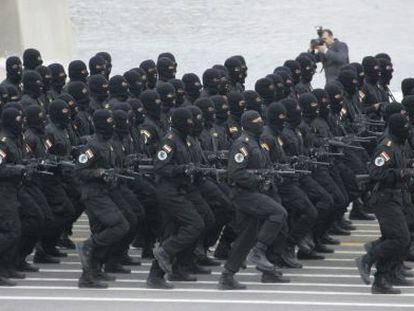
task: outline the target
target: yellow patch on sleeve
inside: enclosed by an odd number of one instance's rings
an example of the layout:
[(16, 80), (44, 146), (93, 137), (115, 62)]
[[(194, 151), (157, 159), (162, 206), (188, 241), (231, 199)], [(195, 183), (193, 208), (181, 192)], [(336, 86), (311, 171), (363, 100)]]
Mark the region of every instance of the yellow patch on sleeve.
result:
[(241, 147), (240, 150), (240, 152), (244, 155), (242, 156), (247, 157), (248, 153), (246, 148), (245, 147)]
[(238, 132), (238, 128), (234, 126), (229, 128), (230, 133), (233, 133)]
[(162, 149), (166, 151), (168, 153), (170, 153), (172, 151), (172, 147), (166, 144), (164, 145), (163, 145)]
[(265, 143), (261, 143), (260, 146), (261, 144), (261, 148), (267, 151), (271, 150), (270, 149), (269, 146)]
[(92, 150), (90, 149), (89, 149), (85, 151), (85, 153), (89, 160), (90, 159), (94, 157), (94, 154)]

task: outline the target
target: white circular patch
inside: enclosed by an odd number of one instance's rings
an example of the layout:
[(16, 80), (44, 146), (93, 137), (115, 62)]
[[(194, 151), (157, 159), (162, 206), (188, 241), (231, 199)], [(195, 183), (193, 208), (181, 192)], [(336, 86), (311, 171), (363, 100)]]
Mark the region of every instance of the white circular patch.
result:
[(374, 162), (376, 166), (380, 167), (384, 165), (385, 164), (385, 160), (381, 157), (377, 157)]
[(235, 153), (234, 159), (236, 163), (241, 163), (243, 162), (245, 158), (243, 154), (241, 153), (237, 153), (236, 155)]
[(162, 151), (159, 151), (157, 156), (159, 160), (163, 161), (167, 159), (168, 155), (167, 154), (164, 150), (160, 150)]
[(79, 154), (78, 161), (79, 163), (84, 164), (88, 162), (88, 158), (86, 154), (81, 154), (80, 156)]

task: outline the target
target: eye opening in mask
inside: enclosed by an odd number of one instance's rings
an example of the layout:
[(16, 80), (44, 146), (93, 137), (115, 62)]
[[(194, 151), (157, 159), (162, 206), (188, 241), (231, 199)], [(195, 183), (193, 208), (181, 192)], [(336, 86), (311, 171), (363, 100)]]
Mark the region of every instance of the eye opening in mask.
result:
[(381, 68), (377, 65), (375, 65), (374, 68), (374, 70), (379, 70)]
[(239, 107), (240, 107), (244, 108), (245, 106), (245, 101), (243, 100), (242, 99), (239, 103)]
[(87, 94), (87, 89), (85, 88), (83, 88), (82, 91), (83, 94)]
[(354, 84), (358, 84), (358, 81), (355, 79), (353, 79), (352, 82)]
[(154, 67), (152, 67), (148, 69), (148, 71), (149, 73), (156, 72), (156, 68)]
[(141, 113), (142, 112), (145, 110), (142, 108), (138, 108), (137, 111)]
[(85, 69), (84, 69), (80, 72), (85, 75), (87, 74), (87, 70)]
[(208, 107), (207, 111), (208, 110), (210, 112), (214, 112), (214, 108), (212, 107)]
[(167, 69), (171, 70), (175, 70), (176, 66), (172, 65), (171, 65), (167, 67), (169, 68)]
[(63, 108), (62, 111), (63, 114), (67, 114), (69, 111), (69, 109), (67, 108)]
[(295, 72), (296, 74), (300, 74), (301, 72), (301, 70), (300, 69), (296, 69)]
[(191, 124), (193, 124), (193, 120), (191, 119), (187, 119), (187, 124), (193, 125)]
[(336, 99), (342, 99), (342, 95), (341, 94), (337, 94), (333, 97)]
[(144, 81), (147, 79), (146, 75), (142, 75), (141, 79)]
[(318, 105), (318, 103), (314, 102), (313, 102), (309, 105), (312, 107), (317, 107)]
[(196, 82), (195, 81), (194, 86), (198, 87), (202, 85), (201, 84), (200, 82)]
[(19, 64), (13, 64), (12, 67), (14, 69), (20, 69), (21, 67), (21, 65)]
[(20, 123), (22, 121), (22, 117), (23, 116), (19, 115), (17, 116), (16, 117), (16, 121)]
[(280, 113), (279, 115), (278, 113), (278, 118), (281, 119), (286, 119), (286, 114), (284, 113)]
[(263, 121), (261, 117), (260, 116), (256, 118), (251, 121), (253, 123), (257, 124), (258, 123), (262, 123)]
[(174, 94), (170, 93), (168, 95), (167, 93), (167, 98), (174, 98)]
[(64, 76), (66, 79), (66, 74), (64, 72), (60, 72), (59, 75), (59, 77), (63, 78)]
[(113, 123), (113, 119), (114, 118), (110, 117), (106, 119), (106, 122), (109, 124)]
[(314, 69), (310, 66), (306, 66), (305, 69), (307, 70), (309, 70)]
[(283, 88), (284, 86), (284, 84), (280, 82), (278, 83), (277, 84), (278, 88)]
[(197, 114), (196, 119), (198, 120), (202, 120), (202, 115), (201, 114)]
[(161, 99), (156, 99), (155, 102), (155, 104), (160, 105), (161, 103)]
[(239, 67), (235, 67), (234, 70), (234, 72), (239, 72), (241, 69)]
[(105, 84), (102, 84), (102, 88), (105, 89), (109, 88), (109, 86), (106, 82)]
[(124, 81), (122, 81), (121, 85), (122, 87), (127, 88), (128, 87), (128, 83)]
[(275, 87), (272, 83), (270, 86), (269, 84), (269, 90), (271, 90), (271, 91), (275, 89)]

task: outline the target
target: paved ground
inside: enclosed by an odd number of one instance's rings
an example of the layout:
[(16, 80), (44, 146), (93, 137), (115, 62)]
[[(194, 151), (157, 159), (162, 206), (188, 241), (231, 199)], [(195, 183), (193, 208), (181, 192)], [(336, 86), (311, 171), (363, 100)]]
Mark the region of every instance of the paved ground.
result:
[[(362, 253), (362, 245), (366, 241), (375, 239), (378, 235), (378, 225), (374, 222), (355, 222), (357, 229), (350, 237), (341, 237), (341, 245), (335, 247), (335, 252), (322, 261), (304, 261), (304, 269), (284, 270), (285, 274), (291, 278), (292, 282), (288, 284), (261, 284), (259, 276), (253, 268), (249, 267), (237, 277), (249, 286), (247, 291), (219, 292), (216, 287), (221, 268), (216, 268), (212, 275), (200, 276), (198, 282), (184, 283), (176, 283), (176, 289), (171, 291), (145, 289), (145, 282), (150, 262), (145, 260), (142, 266), (134, 268), (131, 275), (118, 275), (117, 281), (110, 284), (110, 288), (106, 290), (77, 289), (77, 280), (80, 274), (80, 264), (76, 253), (70, 251), (68, 256), (60, 265), (42, 265), (39, 273), (28, 274), (27, 278), (19, 282), (19, 286), (12, 288), (0, 288), (0, 311), (30, 311), (40, 310), (44, 311), (95, 310), (104, 311), (121, 310), (126, 311), (135, 310), (217, 310), (225, 307), (226, 311), (241, 310), (294, 310), (318, 311), (349, 310), (414, 310), (414, 288), (402, 288), (404, 294), (396, 296), (371, 295), (369, 287), (362, 284), (354, 266), (354, 258)], [(75, 227), (75, 239), (80, 240), (89, 233), (87, 219), (83, 216)], [(139, 256), (138, 250), (133, 250), (134, 255)]]

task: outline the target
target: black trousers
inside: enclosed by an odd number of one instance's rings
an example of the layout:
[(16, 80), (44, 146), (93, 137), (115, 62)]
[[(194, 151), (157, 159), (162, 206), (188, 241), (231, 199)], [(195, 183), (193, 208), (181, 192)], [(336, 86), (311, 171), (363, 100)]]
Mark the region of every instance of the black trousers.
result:
[(13, 266), (16, 262), (18, 254), (18, 248), (21, 237), (21, 223), (19, 213), (20, 204), (18, 203), (16, 186), (14, 185), (10, 187), (4, 184), (0, 184), (0, 195), (1, 199), (0, 212), (0, 274), (5, 272), (3, 271)]
[(403, 202), (401, 190), (382, 189), (373, 195), (371, 202), (373, 205), (373, 209), (379, 223), (382, 237), (374, 243), (369, 253), (369, 255), (376, 264), (377, 270), (377, 275), (382, 275), (388, 273), (392, 268), (389, 262), (398, 263), (404, 260), (410, 245), (410, 234), (403, 210), (402, 202)]
[(321, 237), (329, 228), (335, 218), (334, 202), (332, 196), (316, 181), (309, 175), (306, 175), (301, 177), (299, 181), (301, 189), (305, 192), (318, 211), (318, 217), (316, 223), (314, 227), (314, 232), (315, 238)]
[(22, 227), (22, 237), (19, 246), (19, 261), (23, 260), (32, 252), (35, 245), (40, 239), (43, 233), (47, 232), (47, 228), (54, 225), (54, 217), (50, 209), (46, 199), (38, 187), (34, 184), (23, 185), (19, 188), (18, 195), (18, 199), (20, 204), (19, 211)]
[(239, 271), (241, 265), (252, 247), (256, 242), (260, 242), (270, 247), (278, 236), (280, 231), (285, 227), (288, 214), (284, 207), (268, 196), (261, 193), (248, 190), (235, 190), (236, 219), (238, 236), (233, 245), (227, 261), (225, 265), (226, 269), (235, 273)]
[[(185, 190), (180, 188), (174, 183), (163, 181), (157, 186), (157, 198), (164, 217), (165, 229), (163, 235), (162, 248), (173, 258), (179, 253), (194, 247), (195, 244), (205, 230), (205, 223), (200, 213), (202, 211), (209, 214), (205, 205), (199, 199), (197, 194), (189, 195)], [(215, 215), (209, 215), (212, 221)]]
[(108, 253), (109, 248), (121, 242), (124, 237), (129, 233), (129, 224), (117, 205), (116, 205), (107, 192), (101, 192), (89, 196), (83, 202), (86, 208), (86, 212), (88, 216), (93, 240), (95, 246), (94, 257), (99, 259), (104, 260)]
[(309, 232), (313, 229), (318, 217), (318, 212), (317, 210), (304, 191), (299, 187), (298, 183), (293, 182), (289, 182), (279, 186), (278, 188), (280, 196), (281, 196), (283, 205), (286, 209), (288, 213), (289, 235), (289, 241), (291, 244), (295, 244), (305, 236)]

